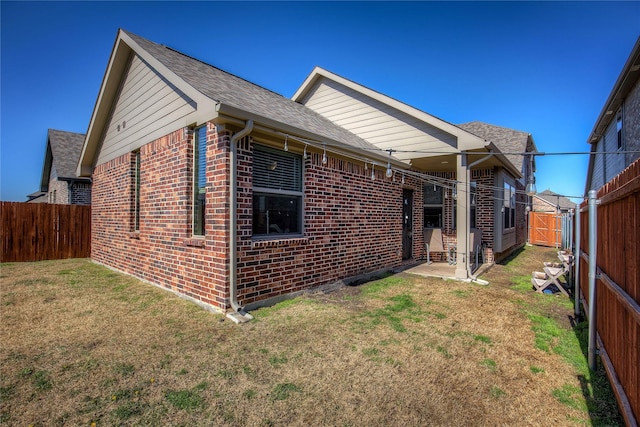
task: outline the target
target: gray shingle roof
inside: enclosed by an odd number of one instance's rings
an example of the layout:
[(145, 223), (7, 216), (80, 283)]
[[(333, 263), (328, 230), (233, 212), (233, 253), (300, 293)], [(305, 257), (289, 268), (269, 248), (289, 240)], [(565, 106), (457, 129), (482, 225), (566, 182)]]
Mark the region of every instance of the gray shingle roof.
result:
[(76, 169), (82, 149), (85, 137), (84, 134), (75, 133), (51, 129), (48, 129), (48, 143), (51, 147), (53, 167), (55, 168), (58, 178), (77, 178)]
[(283, 96), (172, 49), (128, 32), (124, 32), (130, 37), (142, 48), (190, 85), (203, 94), (211, 99), (253, 114), (311, 132), (319, 136), (357, 148), (368, 150), (374, 153), (379, 151), (376, 147), (310, 109)]
[[(498, 148), (502, 152), (518, 153), (527, 151), (527, 146), (529, 137), (529, 133), (493, 125), (477, 121), (467, 123), (458, 125), (459, 127), (484, 139), (493, 142)], [(505, 156), (515, 167), (522, 175), (524, 173), (523, 166), (524, 156), (520, 155), (508, 154)]]
[(561, 209), (572, 209), (576, 206), (569, 199), (550, 190), (548, 188), (542, 192), (536, 194), (536, 196), (550, 203), (554, 206), (558, 206), (559, 205)]

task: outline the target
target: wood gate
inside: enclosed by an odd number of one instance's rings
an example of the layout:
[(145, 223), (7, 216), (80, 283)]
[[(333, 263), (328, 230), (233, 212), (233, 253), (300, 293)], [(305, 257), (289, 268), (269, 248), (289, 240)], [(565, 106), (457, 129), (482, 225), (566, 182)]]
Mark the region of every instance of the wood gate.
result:
[(533, 212), (529, 212), (529, 243), (536, 245), (555, 247), (559, 247), (562, 238), (561, 219), (561, 215), (551, 212)]

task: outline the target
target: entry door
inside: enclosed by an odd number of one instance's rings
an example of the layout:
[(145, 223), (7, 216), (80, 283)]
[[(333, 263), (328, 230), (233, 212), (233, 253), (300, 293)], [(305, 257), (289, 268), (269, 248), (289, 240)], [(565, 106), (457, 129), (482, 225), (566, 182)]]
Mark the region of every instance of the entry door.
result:
[(407, 189), (403, 189), (403, 240), (402, 238), (403, 245), (403, 260), (408, 260), (412, 258), (412, 239), (413, 235), (412, 231), (413, 217), (413, 190)]

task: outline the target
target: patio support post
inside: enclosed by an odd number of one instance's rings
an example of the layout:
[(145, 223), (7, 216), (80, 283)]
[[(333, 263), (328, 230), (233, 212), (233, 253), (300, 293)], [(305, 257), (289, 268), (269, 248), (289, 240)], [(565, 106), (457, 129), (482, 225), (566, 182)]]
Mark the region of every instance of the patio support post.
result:
[(597, 206), (598, 202), (596, 198), (596, 191), (591, 189), (588, 193), (589, 219), (589, 268), (588, 272), (589, 284), (588, 327), (589, 336), (588, 347), (588, 364), (590, 369), (595, 371), (596, 367), (597, 344), (596, 341), (597, 330), (596, 311), (596, 290), (597, 234)]
[(457, 247), (457, 260), (455, 274), (455, 279), (468, 279), (469, 250), (468, 246), (469, 240), (469, 215), (468, 211), (470, 204), (470, 189), (468, 165), (468, 159), (467, 154), (463, 152), (457, 158), (457, 185), (458, 187), (456, 205), (457, 203), (456, 225)]

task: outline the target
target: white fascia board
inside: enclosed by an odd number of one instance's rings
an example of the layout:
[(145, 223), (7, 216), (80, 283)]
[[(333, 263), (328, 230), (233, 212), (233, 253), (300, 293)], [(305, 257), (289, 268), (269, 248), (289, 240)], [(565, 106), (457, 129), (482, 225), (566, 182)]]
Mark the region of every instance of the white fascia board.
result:
[(361, 93), (379, 102), (383, 103), (404, 113), (414, 117), (428, 124), (444, 131), (456, 137), (458, 141), (458, 149), (462, 151), (485, 148), (487, 144), (485, 140), (461, 128), (392, 98), (333, 73), (320, 67), (316, 66), (312, 72), (305, 80), (301, 86), (292, 96), (292, 100), (299, 103), (304, 104), (306, 95), (322, 77), (336, 82), (351, 89)]

